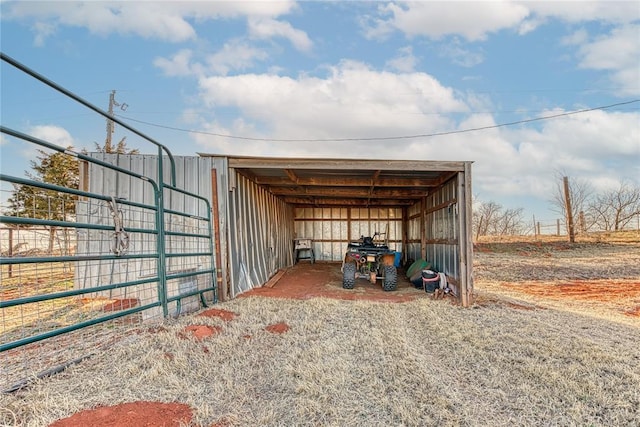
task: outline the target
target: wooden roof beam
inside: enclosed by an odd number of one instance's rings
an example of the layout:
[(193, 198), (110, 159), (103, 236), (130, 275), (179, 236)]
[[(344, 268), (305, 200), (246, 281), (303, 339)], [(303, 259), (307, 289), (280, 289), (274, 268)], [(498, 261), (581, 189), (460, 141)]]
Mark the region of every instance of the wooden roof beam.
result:
[[(254, 175), (256, 183), (264, 185), (281, 186), (291, 185), (312, 186), (329, 186), (342, 187), (346, 186), (353, 187), (367, 187), (372, 185), (372, 180), (365, 178), (351, 178), (347, 177), (325, 178), (305, 178), (296, 176), (297, 180), (293, 184), (291, 178), (279, 177), (260, 177)], [(436, 179), (414, 178), (378, 178), (375, 182), (375, 187), (436, 187), (440, 185), (442, 180), (438, 178)]]
[(270, 187), (269, 191), (276, 195), (291, 196), (314, 196), (339, 197), (378, 198), (418, 198), (423, 197), (428, 193), (423, 189), (406, 189), (380, 188), (376, 189), (371, 193), (368, 188), (347, 188), (309, 187), (301, 190), (295, 187)]
[(409, 206), (415, 203), (417, 200), (401, 199), (374, 199), (370, 200), (364, 199), (353, 199), (331, 198), (301, 197), (285, 197), (281, 199), (289, 204), (301, 206), (312, 206), (316, 207), (321, 206), (340, 206), (349, 207), (353, 206), (360, 207), (374, 206), (393, 207)]
[[(229, 157), (227, 162), (230, 168), (279, 169), (301, 169), (350, 170), (380, 170), (387, 171), (391, 170), (404, 172), (413, 171), (432, 171), (436, 172), (451, 171), (464, 171), (465, 161), (435, 161), (413, 160), (371, 160), (349, 159), (305, 159), (283, 158), (248, 157)], [(200, 153), (201, 156), (215, 156), (210, 154), (204, 154)]]
[(284, 169), (284, 171), (292, 182), (297, 185), (298, 183), (299, 185), (299, 179), (293, 170), (289, 169)]

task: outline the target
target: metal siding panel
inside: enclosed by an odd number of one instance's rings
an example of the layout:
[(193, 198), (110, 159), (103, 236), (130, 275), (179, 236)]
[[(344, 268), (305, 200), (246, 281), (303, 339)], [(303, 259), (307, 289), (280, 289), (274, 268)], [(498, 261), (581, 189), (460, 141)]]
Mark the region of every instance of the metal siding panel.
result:
[[(239, 174), (235, 177), (237, 182), (232, 201), (235, 221), (234, 245), (230, 249), (237, 260), (233, 264), (234, 275), (232, 283), (236, 295), (256, 287), (262, 286), (278, 268), (282, 268), (292, 263), (292, 255), (291, 251), (294, 232), (299, 230), (294, 225), (292, 209), (273, 195)], [(270, 228), (270, 224), (275, 221), (279, 217), (282, 227), (275, 229)], [(278, 247), (278, 257), (274, 255), (274, 247)]]

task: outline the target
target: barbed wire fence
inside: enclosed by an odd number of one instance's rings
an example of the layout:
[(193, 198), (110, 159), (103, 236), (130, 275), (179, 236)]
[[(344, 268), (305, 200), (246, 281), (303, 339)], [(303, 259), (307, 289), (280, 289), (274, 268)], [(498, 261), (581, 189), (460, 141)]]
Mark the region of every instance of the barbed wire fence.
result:
[[(558, 236), (567, 236), (568, 232), (566, 220), (561, 218), (540, 220), (534, 218), (528, 225), (523, 228), (523, 234), (536, 236), (540, 235), (545, 236), (553, 235)], [(576, 222), (576, 234), (584, 234), (596, 232), (614, 231), (608, 230), (596, 224), (590, 224), (585, 220), (584, 215), (580, 215)], [(640, 231), (640, 214), (638, 214), (635, 219), (631, 220), (623, 227), (618, 231)]]

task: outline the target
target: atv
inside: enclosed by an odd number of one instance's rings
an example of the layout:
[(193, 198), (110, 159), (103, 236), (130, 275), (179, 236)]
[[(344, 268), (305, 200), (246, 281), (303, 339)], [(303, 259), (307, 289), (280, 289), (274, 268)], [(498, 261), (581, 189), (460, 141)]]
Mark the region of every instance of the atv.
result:
[(395, 265), (395, 251), (389, 249), (388, 244), (374, 240), (386, 233), (381, 233), (375, 232), (372, 237), (367, 237), (363, 236), (357, 241), (349, 243), (342, 267), (344, 289), (353, 289), (355, 285), (355, 279), (360, 278), (365, 278), (375, 285), (377, 279), (382, 279), (382, 287), (384, 291), (393, 291), (397, 289), (397, 271)]

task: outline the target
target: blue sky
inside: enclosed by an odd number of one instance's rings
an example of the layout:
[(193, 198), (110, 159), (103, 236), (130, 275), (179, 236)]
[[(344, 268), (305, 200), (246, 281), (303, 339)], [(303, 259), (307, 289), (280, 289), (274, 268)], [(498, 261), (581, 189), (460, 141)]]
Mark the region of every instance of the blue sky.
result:
[[(180, 2), (160, 1), (72, 2), (1, 1), (1, 51), (106, 110), (110, 91), (116, 89), (116, 100), (129, 106), (118, 114), (140, 130), (167, 145), (174, 154), (193, 155), (198, 152), (244, 155), (474, 161), (474, 194), (482, 201), (495, 201), (508, 208), (522, 207), (542, 220), (558, 217), (548, 210), (557, 172), (589, 182), (597, 191), (615, 187), (624, 179), (640, 185), (640, 27), (640, 1), (472, 2), (291, 2)], [(5, 63), (1, 63), (1, 124), (64, 145), (90, 149), (105, 138), (104, 120), (74, 105), (61, 95), (24, 76)], [(20, 176), (35, 153), (9, 137), (0, 140), (2, 172)], [(449, 135), (347, 143), (330, 139), (429, 135), (526, 120), (621, 103), (625, 105), (532, 122)], [(145, 153), (154, 153), (154, 148), (117, 126), (114, 141), (126, 136), (129, 145)], [(315, 142), (246, 141), (211, 134), (273, 139), (320, 139)], [(196, 131), (190, 132), (167, 129), (156, 125)]]

